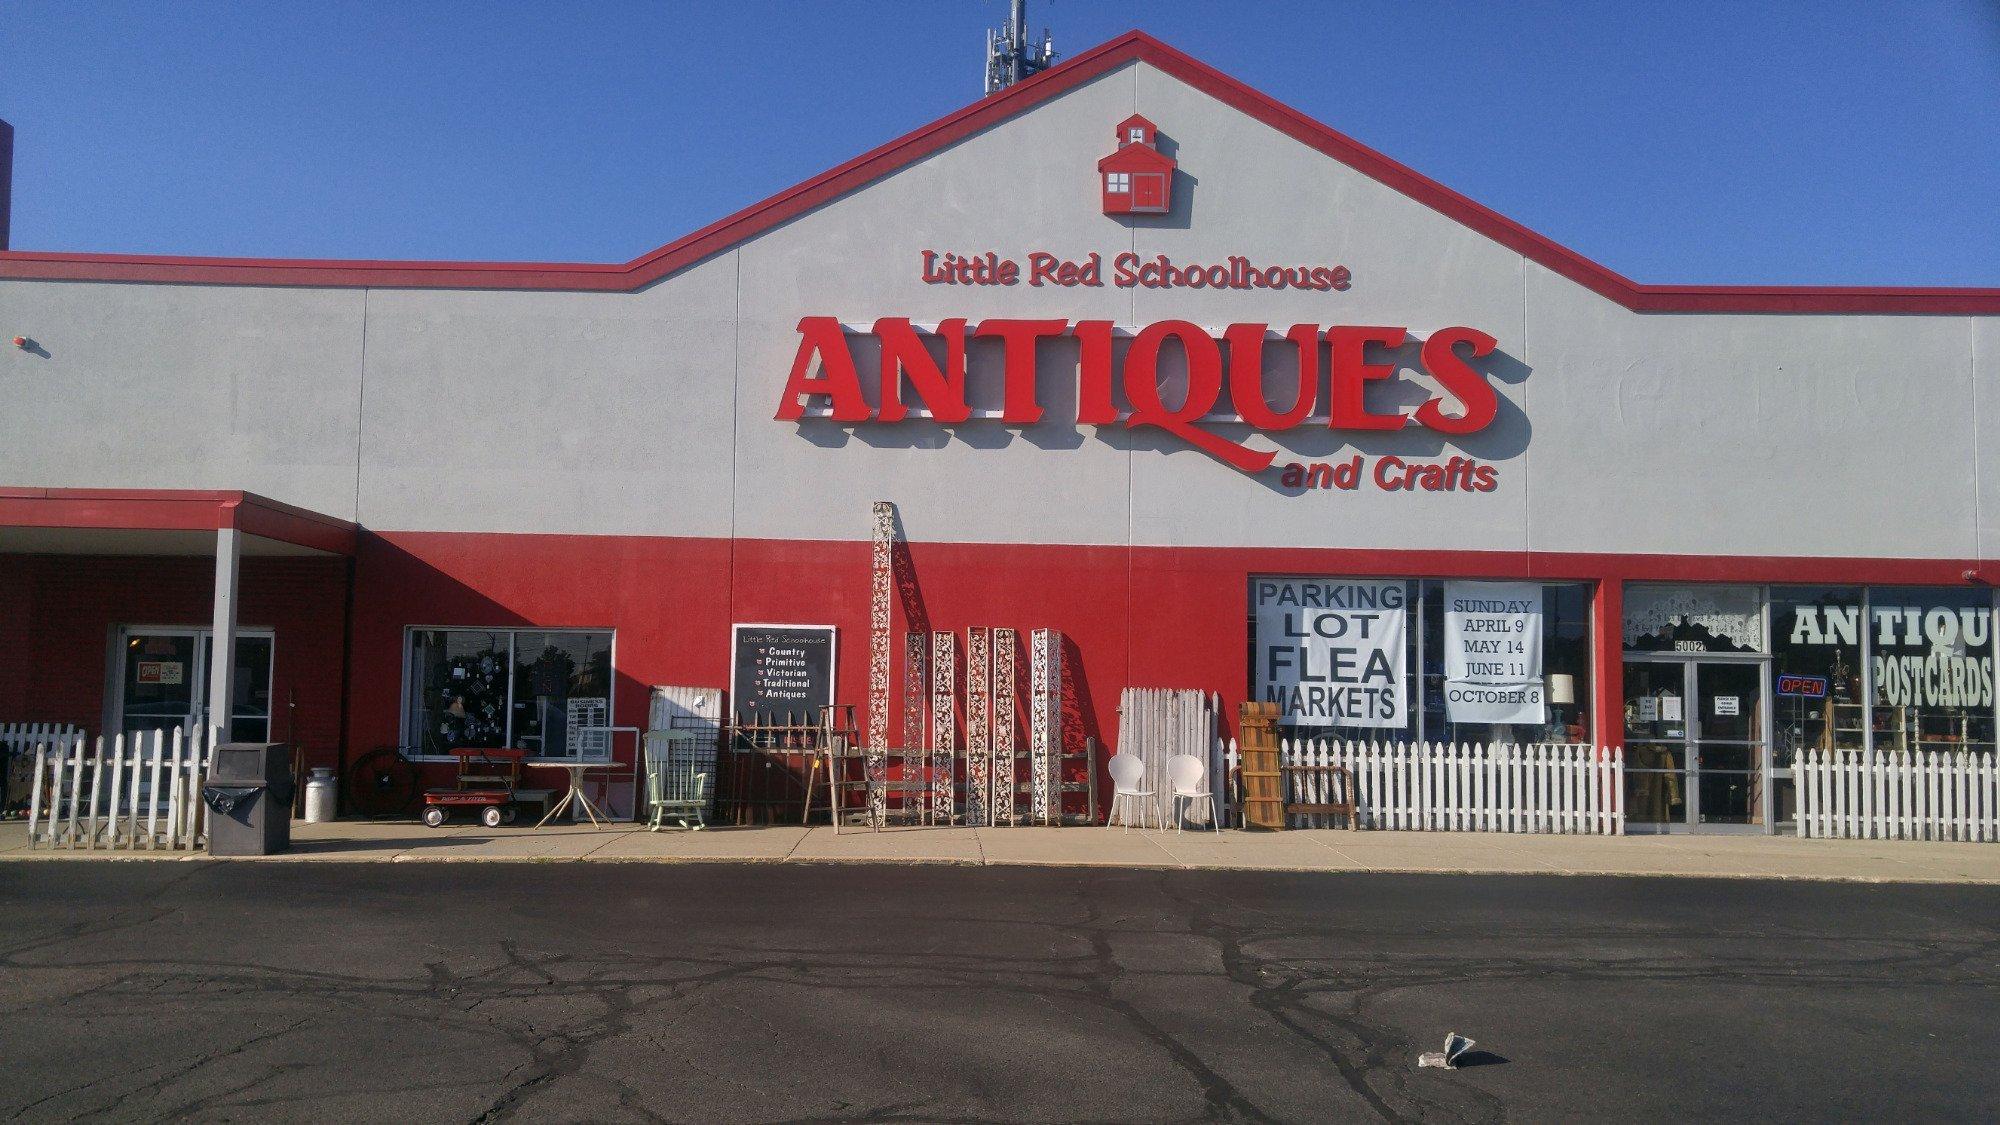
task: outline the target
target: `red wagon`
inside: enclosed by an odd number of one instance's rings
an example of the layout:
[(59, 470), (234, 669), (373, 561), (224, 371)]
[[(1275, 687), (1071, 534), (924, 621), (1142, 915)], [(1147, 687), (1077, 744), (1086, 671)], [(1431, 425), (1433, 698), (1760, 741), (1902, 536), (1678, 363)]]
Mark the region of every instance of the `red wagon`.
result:
[(443, 826), (453, 807), (477, 807), (480, 822), (490, 828), (514, 822), (523, 761), (529, 754), (525, 749), (464, 747), (450, 750), (458, 767), (455, 787), (428, 790), (424, 794), (423, 823), (434, 828)]

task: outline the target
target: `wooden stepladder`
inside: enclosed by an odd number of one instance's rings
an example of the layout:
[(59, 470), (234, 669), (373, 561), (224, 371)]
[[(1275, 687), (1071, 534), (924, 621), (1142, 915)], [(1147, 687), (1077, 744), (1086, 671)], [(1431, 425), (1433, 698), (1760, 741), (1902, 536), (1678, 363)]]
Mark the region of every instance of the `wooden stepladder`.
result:
[(1279, 712), (1278, 703), (1247, 701), (1240, 706), (1238, 739), (1241, 756), (1240, 776), (1244, 827), (1278, 830), (1285, 828), (1285, 818), (1281, 748), (1277, 727)]

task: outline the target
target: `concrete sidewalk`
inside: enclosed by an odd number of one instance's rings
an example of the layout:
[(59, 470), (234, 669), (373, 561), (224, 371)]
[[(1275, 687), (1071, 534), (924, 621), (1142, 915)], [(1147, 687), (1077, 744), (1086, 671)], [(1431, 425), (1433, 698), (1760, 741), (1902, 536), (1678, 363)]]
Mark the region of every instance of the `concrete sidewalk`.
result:
[[(427, 829), (415, 823), (350, 821), (323, 825), (295, 824), (292, 854), (258, 862), (334, 860), (356, 862), (565, 860), (691, 862), (863, 862), (1306, 871), (1636, 875), (2000, 884), (2000, 845), (1882, 841), (1834, 841), (1762, 836), (1577, 836), (1305, 830), (1209, 833), (1089, 828), (894, 828), (878, 831), (791, 826), (650, 832), (634, 825)], [(191, 853), (27, 849), (24, 823), (0, 823), (0, 858), (186, 859)]]

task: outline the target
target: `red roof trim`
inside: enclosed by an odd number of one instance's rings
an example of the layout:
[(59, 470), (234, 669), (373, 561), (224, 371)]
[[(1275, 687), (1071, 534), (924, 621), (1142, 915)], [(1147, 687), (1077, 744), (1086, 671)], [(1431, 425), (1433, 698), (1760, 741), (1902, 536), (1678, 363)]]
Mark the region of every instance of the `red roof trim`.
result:
[(1692, 286), (1638, 284), (1145, 34), (1134, 30), (625, 264), (492, 263), (216, 258), (0, 251), (0, 277), (49, 280), (122, 281), (232, 285), (632, 291), (675, 273), (1132, 61), (1144, 61), (1223, 102), (1629, 309), (1642, 312), (1773, 313), (1868, 313), (1954, 315), (2000, 315), (2000, 288), (1950, 287)]

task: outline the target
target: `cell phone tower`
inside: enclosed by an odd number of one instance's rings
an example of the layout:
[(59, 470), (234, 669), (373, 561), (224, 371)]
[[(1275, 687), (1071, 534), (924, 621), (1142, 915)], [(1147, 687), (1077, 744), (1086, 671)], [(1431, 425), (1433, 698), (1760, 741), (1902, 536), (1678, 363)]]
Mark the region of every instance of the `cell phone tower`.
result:
[(985, 93), (989, 95), (1042, 71), (1053, 65), (1057, 58), (1050, 32), (1045, 26), (1039, 43), (1030, 44), (1026, 27), (1026, 0), (1012, 0), (1010, 18), (1001, 29), (988, 29), (986, 48)]

